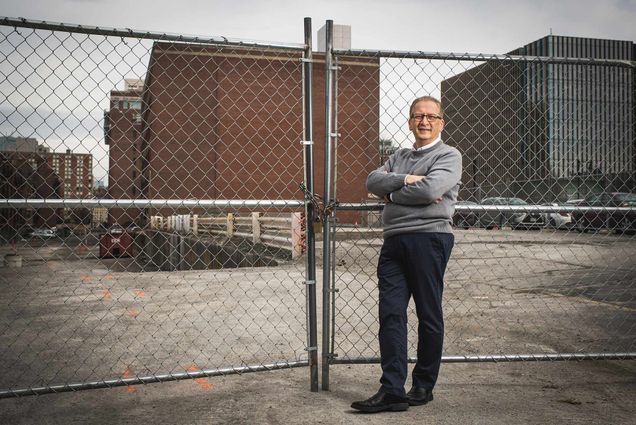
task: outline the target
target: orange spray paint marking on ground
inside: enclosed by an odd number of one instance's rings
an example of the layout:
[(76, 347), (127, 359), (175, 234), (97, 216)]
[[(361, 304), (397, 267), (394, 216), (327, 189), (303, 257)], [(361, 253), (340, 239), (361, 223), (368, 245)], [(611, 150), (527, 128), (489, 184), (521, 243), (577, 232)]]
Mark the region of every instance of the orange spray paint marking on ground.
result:
[[(134, 373), (132, 369), (129, 367), (127, 367), (124, 372), (122, 378), (125, 379), (131, 378), (134, 377)], [(132, 393), (136, 392), (136, 388), (133, 386), (127, 386), (126, 389), (127, 393)]]
[(108, 274), (104, 276), (104, 279), (107, 280), (113, 280), (113, 278), (112, 274)]
[(145, 292), (142, 290), (136, 290), (132, 292), (136, 295), (134, 296), (136, 296), (141, 298), (145, 296)]
[(82, 275), (81, 278), (83, 283), (90, 283), (92, 281), (92, 277), (87, 275)]
[(111, 300), (112, 298), (112, 293), (108, 290), (104, 290), (103, 295), (103, 299), (106, 300)]
[[(205, 391), (209, 391), (213, 389), (214, 385), (213, 384), (209, 382), (207, 378), (195, 378), (194, 380), (200, 387), (202, 389)], [(193, 365), (186, 369), (190, 372), (196, 371), (200, 370), (195, 366), (197, 365)]]
[(130, 317), (135, 318), (140, 314), (136, 309), (132, 308), (127, 310), (127, 313)]

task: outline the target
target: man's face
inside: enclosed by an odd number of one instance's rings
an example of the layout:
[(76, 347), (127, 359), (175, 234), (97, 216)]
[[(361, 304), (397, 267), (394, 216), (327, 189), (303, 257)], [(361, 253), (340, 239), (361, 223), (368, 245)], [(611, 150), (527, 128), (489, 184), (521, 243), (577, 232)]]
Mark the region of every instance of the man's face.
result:
[(434, 141), (440, 134), (444, 126), (444, 120), (440, 118), (436, 119), (433, 117), (440, 117), (440, 110), (438, 106), (434, 101), (425, 100), (417, 103), (413, 109), (409, 122), (409, 128), (413, 133), (415, 137), (415, 144), (417, 147), (421, 147)]

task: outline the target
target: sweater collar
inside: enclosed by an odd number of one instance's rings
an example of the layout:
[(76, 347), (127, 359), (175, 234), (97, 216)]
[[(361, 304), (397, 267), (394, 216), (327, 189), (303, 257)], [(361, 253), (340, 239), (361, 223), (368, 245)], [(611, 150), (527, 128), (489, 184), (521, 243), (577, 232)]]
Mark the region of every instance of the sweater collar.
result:
[(413, 147), (413, 151), (417, 152), (424, 151), (428, 150), (432, 148), (441, 142), (441, 133), (433, 142), (419, 148), (417, 148)]

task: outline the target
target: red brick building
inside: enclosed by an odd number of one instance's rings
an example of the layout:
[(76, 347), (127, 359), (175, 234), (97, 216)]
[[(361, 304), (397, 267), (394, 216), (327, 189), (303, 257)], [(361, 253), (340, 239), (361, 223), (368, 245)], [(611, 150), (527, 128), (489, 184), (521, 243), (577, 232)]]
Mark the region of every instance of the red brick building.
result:
[[(112, 104), (106, 115), (107, 129), (106, 140), (110, 147), (109, 194), (111, 198), (189, 199), (301, 199), (299, 185), (303, 180), (303, 144), (302, 64), (300, 53), (281, 50), (214, 47), (190, 44), (154, 43), (141, 98), (141, 111)], [(378, 141), (379, 137), (379, 63), (377, 59), (350, 58), (341, 61), (340, 80), (346, 88), (340, 96), (353, 92), (364, 92), (363, 101), (338, 115), (340, 160), (347, 168), (347, 176), (357, 176), (339, 185), (338, 200), (358, 203), (367, 197), (364, 182), (369, 171), (379, 163)], [(313, 68), (315, 165), (316, 191), (322, 194), (324, 129), (324, 63), (317, 54)], [(138, 212), (130, 210), (111, 213), (111, 220), (124, 224), (137, 218)], [(112, 92), (110, 96), (120, 96), (121, 92)]]
[[(125, 91), (111, 91), (110, 98), (110, 110), (104, 113), (104, 121), (105, 143), (110, 146), (109, 153), (109, 186), (106, 195), (101, 197), (117, 199), (127, 199), (140, 197), (139, 182), (141, 171), (140, 153), (141, 137), (141, 101), (142, 91), (126, 84)], [(108, 212), (108, 222), (126, 224), (136, 221), (139, 214), (139, 209), (110, 208)]]
[[(36, 198), (40, 199), (63, 198), (63, 182), (43, 156), (33, 152), (0, 152), (0, 197), (7, 199), (23, 199)], [(27, 233), (30, 227), (52, 227), (62, 222), (63, 218), (62, 209), (40, 208), (17, 209), (11, 208), (0, 208), (0, 236), (4, 239), (9, 240), (20, 234)]]

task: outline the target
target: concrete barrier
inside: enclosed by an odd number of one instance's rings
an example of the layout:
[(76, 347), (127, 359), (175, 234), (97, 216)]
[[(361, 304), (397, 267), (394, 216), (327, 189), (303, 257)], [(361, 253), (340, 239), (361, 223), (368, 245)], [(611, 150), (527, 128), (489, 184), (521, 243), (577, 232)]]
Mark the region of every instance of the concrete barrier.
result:
[(147, 230), (135, 236), (135, 256), (144, 262), (149, 269), (162, 271), (219, 269), (243, 267), (254, 267), (277, 266), (281, 260), (291, 259), (291, 253), (283, 250), (276, 253), (269, 251), (267, 247), (252, 242), (240, 237), (216, 237), (202, 238), (191, 235), (183, 235), (155, 230)]
[(21, 268), (22, 266), (22, 257), (21, 255), (11, 254), (6, 254), (4, 258), (5, 262), (5, 266), (9, 268)]

